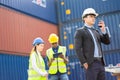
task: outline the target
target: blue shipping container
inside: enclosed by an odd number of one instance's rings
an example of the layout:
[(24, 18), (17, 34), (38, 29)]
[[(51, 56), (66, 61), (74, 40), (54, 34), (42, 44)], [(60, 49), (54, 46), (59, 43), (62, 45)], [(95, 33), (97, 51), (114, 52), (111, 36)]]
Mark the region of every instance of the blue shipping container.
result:
[[(71, 55), (73, 56), (69, 56), (69, 59), (70, 61), (68, 65), (70, 68), (70, 69), (69, 72), (70, 70), (69, 80), (87, 80), (85, 78), (85, 74), (84, 69), (79, 66), (81, 66), (79, 61), (76, 55)], [(106, 66), (110, 65), (108, 64), (113, 64), (114, 66), (118, 63), (120, 63), (120, 52), (116, 52), (118, 53), (106, 53), (105, 56)], [(116, 80), (116, 77), (111, 75), (111, 73), (106, 72), (106, 80)]]
[[(120, 10), (119, 0), (57, 0), (58, 9), (59, 13), (59, 19), (60, 17), (59, 21), (60, 20), (59, 22), (63, 23), (64, 22), (80, 18), (81, 20), (81, 16), (83, 12), (83, 10), (90, 7), (93, 8), (100, 14), (112, 12)], [(66, 10), (68, 10), (67, 14), (66, 11)]]
[(28, 62), (28, 57), (26, 56), (9, 55), (0, 53), (0, 80), (27, 80), (27, 76)]
[[(61, 44), (67, 47), (70, 63), (67, 65), (71, 67), (70, 68), (71, 74), (69, 76), (70, 80), (85, 80), (84, 70), (81, 68), (79, 63), (80, 63), (78, 59), (76, 58), (78, 57), (75, 57), (76, 54), (74, 50), (74, 34), (76, 30), (77, 29), (83, 26), (84, 25), (82, 21), (80, 20), (74, 20), (72, 21), (71, 19), (71, 21), (63, 23), (60, 27), (60, 38)], [(104, 15), (100, 15), (96, 20), (95, 29), (96, 27), (99, 31), (99, 29), (97, 25), (98, 21), (102, 19), (103, 20), (105, 21), (106, 25), (106, 27), (108, 27), (110, 32), (111, 38), (110, 36), (111, 44), (109, 45), (102, 45), (103, 50), (105, 54), (105, 58), (107, 66), (109, 65), (107, 64), (110, 64), (117, 65), (115, 64), (120, 63), (120, 36), (119, 38), (120, 30), (120, 11), (116, 11), (118, 12), (106, 14)], [(106, 80), (116, 80), (116, 77), (111, 76), (111, 73), (106, 72)]]
[[(23, 56), (13, 55), (0, 53), (0, 80), (27, 80), (28, 78), (27, 69), (28, 71), (29, 61), (29, 56)], [(46, 65), (46, 69), (48, 69), (46, 61), (46, 58), (44, 58)]]
[(36, 17), (41, 19), (52, 23), (57, 24), (57, 17), (56, 12), (55, 1), (53, 0), (0, 0), (0, 5), (2, 5), (13, 9), (29, 15)]
[[(27, 74), (28, 64), (29, 58), (28, 56), (24, 56), (10, 55), (0, 53), (0, 80), (27, 80), (27, 76), (28, 78)], [(83, 68), (79, 67), (81, 66), (79, 61), (76, 55), (75, 54), (73, 55), (69, 55), (69, 62), (67, 68), (68, 66), (68, 70), (69, 80), (85, 80), (85, 74)], [(120, 62), (120, 52), (116, 52), (118, 53), (107, 53), (105, 54), (105, 58), (107, 66), (109, 65), (107, 64), (111, 64), (115, 65)], [(106, 72), (106, 80), (116, 80), (116, 77), (111, 76), (111, 74)]]
[[(120, 12), (115, 12), (117, 13), (110, 14), (99, 16), (96, 20), (95, 28), (99, 30), (98, 25), (98, 21), (102, 19), (105, 21), (106, 27), (110, 28), (109, 29), (110, 34), (111, 38), (110, 36), (111, 43), (108, 45), (102, 45), (104, 51), (109, 51), (120, 50), (120, 36), (119, 38), (120, 30)], [(68, 51), (70, 55), (74, 54), (75, 52), (74, 53), (74, 49), (73, 47), (72, 50), (70, 46), (73, 45), (74, 48), (74, 46), (74, 34), (76, 30), (77, 29), (83, 26), (84, 25), (82, 21), (77, 21), (73, 22), (69, 22), (64, 24), (60, 27), (60, 36), (61, 44), (65, 46), (68, 46), (66, 47), (70, 50)]]

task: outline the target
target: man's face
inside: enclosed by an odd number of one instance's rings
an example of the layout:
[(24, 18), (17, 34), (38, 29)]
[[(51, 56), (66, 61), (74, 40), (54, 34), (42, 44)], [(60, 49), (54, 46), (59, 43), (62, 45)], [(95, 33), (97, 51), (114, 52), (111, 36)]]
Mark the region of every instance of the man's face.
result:
[(58, 44), (56, 41), (56, 43), (52, 43), (52, 47), (55, 48), (59, 45)]
[(96, 19), (95, 15), (90, 14), (92, 15), (88, 15), (84, 18), (84, 22), (89, 25), (91, 26), (95, 24), (95, 17)]

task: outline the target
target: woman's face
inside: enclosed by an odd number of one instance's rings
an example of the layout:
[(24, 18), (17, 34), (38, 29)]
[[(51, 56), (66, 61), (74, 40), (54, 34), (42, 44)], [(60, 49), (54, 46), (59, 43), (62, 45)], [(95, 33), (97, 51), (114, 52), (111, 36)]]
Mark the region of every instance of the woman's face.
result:
[(42, 52), (44, 48), (44, 44), (40, 44), (36, 46), (38, 51)]

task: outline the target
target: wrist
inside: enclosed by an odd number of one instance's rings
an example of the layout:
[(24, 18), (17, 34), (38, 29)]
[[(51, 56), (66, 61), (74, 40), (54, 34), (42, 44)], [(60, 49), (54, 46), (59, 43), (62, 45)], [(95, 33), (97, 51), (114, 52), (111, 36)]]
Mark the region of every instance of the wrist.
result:
[(101, 32), (104, 34), (106, 34), (106, 29), (104, 28), (105, 29), (101, 29)]

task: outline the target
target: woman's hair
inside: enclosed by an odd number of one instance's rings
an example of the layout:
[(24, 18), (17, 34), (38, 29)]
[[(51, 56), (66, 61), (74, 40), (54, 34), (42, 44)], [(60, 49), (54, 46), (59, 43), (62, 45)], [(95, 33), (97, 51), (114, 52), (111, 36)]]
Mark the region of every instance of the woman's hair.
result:
[[(35, 52), (37, 49), (35, 45), (34, 50)], [(39, 45), (38, 43), (37, 45)]]
[[(34, 46), (31, 51), (30, 54), (30, 55), (34, 52), (36, 52), (36, 46)], [(39, 45), (38, 43), (37, 45)]]

